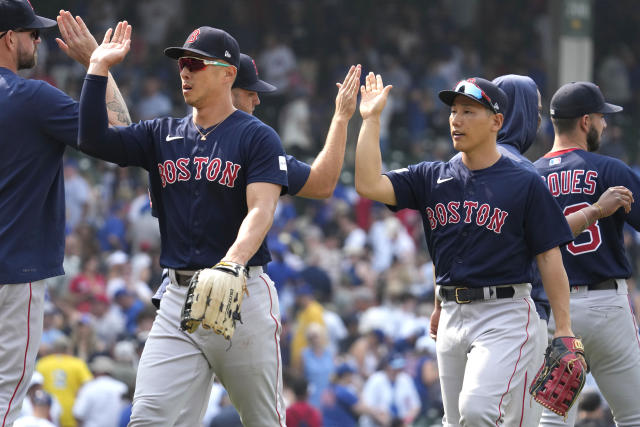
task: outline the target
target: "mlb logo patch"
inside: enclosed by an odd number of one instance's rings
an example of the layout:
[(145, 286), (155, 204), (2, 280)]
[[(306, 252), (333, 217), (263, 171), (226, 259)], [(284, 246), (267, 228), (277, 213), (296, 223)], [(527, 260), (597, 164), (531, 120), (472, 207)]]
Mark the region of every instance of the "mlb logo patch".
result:
[(285, 171), (287, 171), (287, 165), (286, 158), (283, 156), (279, 156), (278, 158), (279, 162), (279, 166), (280, 170)]
[(560, 157), (556, 157), (549, 160), (549, 166), (552, 166), (557, 165), (561, 163), (561, 159)]

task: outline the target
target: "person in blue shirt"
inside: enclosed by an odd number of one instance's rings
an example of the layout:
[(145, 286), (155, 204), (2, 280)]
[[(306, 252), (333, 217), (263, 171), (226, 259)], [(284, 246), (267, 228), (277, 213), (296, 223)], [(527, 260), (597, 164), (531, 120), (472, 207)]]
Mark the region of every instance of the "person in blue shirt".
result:
[(353, 376), (357, 370), (347, 363), (343, 363), (337, 367), (330, 385), (322, 397), (322, 408), (323, 425), (326, 427), (357, 427), (360, 414), (368, 415), (381, 424), (384, 425), (389, 422), (389, 418), (385, 412), (377, 408), (368, 406), (361, 400), (356, 391), (353, 384)]
[[(56, 21), (36, 15), (29, 0), (0, 0), (0, 144), (0, 229), (0, 340), (2, 344), (0, 362), (0, 425), (11, 425), (17, 416), (28, 386), (28, 379), (32, 375), (42, 333), (45, 279), (64, 274), (62, 263), (64, 255), (65, 229), (65, 213), (63, 157), (67, 145), (76, 149), (78, 129), (78, 103), (60, 90), (43, 81), (22, 78), (17, 71), (33, 68), (37, 63), (41, 32), (56, 25)], [(69, 12), (61, 11), (58, 21), (62, 39), (57, 39), (59, 47), (68, 55), (87, 67), (90, 55), (97, 44), (79, 16), (74, 18)], [(107, 99), (109, 124), (124, 125), (129, 124), (128, 112), (112, 78), (110, 78)]]
[(568, 308), (570, 291), (559, 248), (572, 240), (572, 234), (562, 213), (537, 174), (518, 165), (498, 151), (496, 141), (509, 105), (507, 95), (492, 82), (479, 78), (461, 80), (453, 90), (440, 91), (439, 98), (450, 107), (449, 124), (454, 148), (462, 154), (448, 162), (425, 162), (382, 174), (379, 143), (380, 115), (391, 87), (383, 85), (381, 76), (370, 73), (361, 89), (362, 97), (360, 108), (363, 122), (356, 150), (356, 189), (361, 196), (384, 203), (394, 210), (409, 208), (418, 210), (422, 216), (426, 241), (435, 266), (439, 320), (436, 345), (444, 409), (443, 426), (492, 426), (500, 422), (513, 426), (522, 419), (522, 403), (514, 400), (514, 390), (524, 388), (527, 380), (526, 368), (531, 366), (535, 343), (530, 337), (540, 328), (530, 294), (534, 274), (530, 264), (536, 259), (553, 313), (560, 323), (555, 336), (573, 336)]

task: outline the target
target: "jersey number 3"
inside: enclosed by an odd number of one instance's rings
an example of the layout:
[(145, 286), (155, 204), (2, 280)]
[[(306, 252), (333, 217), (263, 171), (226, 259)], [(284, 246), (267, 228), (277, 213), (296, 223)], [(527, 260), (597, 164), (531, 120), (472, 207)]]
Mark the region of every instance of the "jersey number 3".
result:
[[(597, 220), (596, 222), (584, 230), (579, 236), (583, 236), (587, 232), (589, 236), (588, 240), (577, 244), (575, 240), (568, 244), (567, 247), (568, 252), (574, 255), (580, 255), (582, 254), (596, 251), (602, 243), (600, 228)], [(583, 202), (574, 205), (566, 206), (563, 212), (565, 217), (574, 212), (576, 212), (586, 207), (591, 206), (587, 203)]]

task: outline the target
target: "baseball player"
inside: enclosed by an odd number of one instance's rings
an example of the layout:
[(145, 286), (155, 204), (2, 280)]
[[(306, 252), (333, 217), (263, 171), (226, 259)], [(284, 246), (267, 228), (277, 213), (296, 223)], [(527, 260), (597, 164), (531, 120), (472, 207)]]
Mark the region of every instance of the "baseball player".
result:
[[(523, 156), (533, 142), (541, 123), (541, 96), (536, 84), (530, 77), (517, 75), (506, 75), (495, 78), (492, 82), (504, 91), (509, 100), (509, 107), (505, 115), (504, 123), (498, 134), (497, 147), (499, 152), (523, 167), (536, 171), (532, 162)], [(533, 279), (531, 295), (540, 319), (538, 333), (534, 338), (537, 344), (529, 373), (534, 373), (528, 376), (529, 381), (533, 380), (535, 373), (543, 363), (545, 350), (548, 344), (547, 324), (550, 310), (549, 303), (537, 270), (535, 261), (533, 266), (535, 274)], [(530, 404), (530, 399), (514, 397), (518, 401), (522, 400), (523, 404), (522, 413), (522, 426), (538, 426), (543, 407), (537, 403)], [(623, 199), (618, 197), (620, 193), (628, 190), (622, 187), (615, 187), (610, 191), (604, 192), (599, 202), (604, 205), (617, 205), (622, 207)], [(581, 233), (584, 228), (584, 217), (581, 211), (576, 211), (566, 217), (574, 237)], [(516, 390), (516, 393), (526, 398), (528, 387)], [(505, 421), (506, 425), (519, 424), (517, 419), (510, 422), (508, 417)]]
[(568, 307), (569, 298), (568, 285), (558, 246), (572, 240), (571, 232), (561, 212), (537, 175), (521, 167), (498, 151), (496, 141), (508, 103), (506, 94), (491, 82), (478, 78), (463, 80), (453, 90), (440, 92), (440, 99), (452, 108), (449, 120), (454, 147), (463, 155), (448, 162), (425, 162), (382, 175), (379, 145), (380, 116), (391, 86), (384, 87), (381, 78), (370, 73), (363, 88), (360, 109), (363, 121), (356, 152), (356, 190), (363, 196), (385, 203), (393, 209), (411, 208), (421, 211), (427, 244), (436, 268), (437, 293), (442, 301), (436, 308), (439, 317), (437, 350), (444, 409), (443, 426), (489, 426), (506, 425), (506, 417), (522, 416), (522, 401), (514, 401), (514, 391), (527, 385), (526, 367), (530, 366), (536, 345), (533, 339), (540, 325), (530, 295), (533, 273), (531, 264), (533, 257), (537, 260), (545, 289), (558, 322), (557, 336), (572, 336)]
[[(64, 249), (65, 209), (62, 159), (66, 146), (76, 147), (78, 126), (78, 103), (62, 92), (44, 81), (25, 79), (17, 74), (18, 70), (33, 68), (37, 61), (37, 47), (41, 42), (40, 31), (56, 26), (56, 21), (36, 15), (28, 0), (0, 0), (0, 149), (0, 166), (3, 172), (0, 178), (0, 332), (0, 426), (11, 426), (18, 414), (32, 375), (42, 332), (45, 279), (64, 274), (62, 264)], [(58, 45), (71, 57), (88, 66), (90, 54), (97, 44), (80, 18), (75, 18), (63, 10), (57, 20), (63, 39), (57, 39)], [(110, 123), (121, 125), (128, 124), (128, 112), (114, 82), (110, 78), (108, 98)]]
[[(287, 193), (294, 196), (318, 199), (328, 198), (332, 195), (338, 181), (344, 158), (347, 133), (347, 125), (355, 110), (361, 70), (361, 65), (351, 66), (342, 84), (336, 83), (339, 89), (336, 98), (336, 107), (323, 149), (318, 155), (311, 166), (290, 155), (286, 154), (288, 184)], [(238, 74), (232, 88), (232, 99), (235, 107), (249, 114), (253, 114), (255, 107), (261, 103), (259, 95), (263, 93), (269, 93), (277, 90), (274, 86), (260, 79), (255, 61), (248, 55), (241, 53)], [(164, 270), (162, 275), (163, 281), (152, 298), (152, 303), (158, 308), (162, 297), (169, 283), (168, 271)], [(152, 203), (152, 216), (157, 216)]]
[[(631, 267), (625, 253), (622, 230), (625, 222), (640, 231), (640, 211), (632, 196), (640, 192), (640, 179), (631, 169), (619, 160), (593, 153), (598, 149), (602, 133), (606, 127), (605, 114), (621, 112), (621, 107), (606, 103), (598, 86), (588, 82), (576, 82), (563, 85), (552, 97), (550, 111), (555, 133), (553, 149), (534, 163), (555, 199), (566, 214), (582, 208), (584, 232), (562, 250), (563, 259), (571, 287), (570, 307), (574, 330), (582, 339), (593, 376), (612, 410), (617, 426), (640, 426), (640, 407), (636, 393), (640, 388), (640, 345), (637, 326), (632, 311), (625, 279), (631, 276)], [(574, 406), (566, 421), (544, 410), (541, 426), (562, 425), (574, 426), (577, 410)], [(604, 204), (598, 199), (603, 193), (612, 192), (611, 186), (625, 186), (630, 192), (618, 191), (617, 195), (623, 202), (624, 209)], [(550, 330), (558, 326), (555, 316), (550, 321)]]
[[(185, 102), (193, 108), (193, 113), (183, 118), (166, 118), (144, 121), (128, 127), (107, 128), (102, 105), (108, 68), (123, 60), (129, 49), (131, 28), (126, 22), (119, 22), (113, 36), (108, 32), (103, 43), (93, 54), (81, 96), (79, 148), (99, 158), (123, 165), (139, 166), (148, 169), (162, 236), (161, 265), (169, 269), (171, 280), (146, 343), (139, 365), (130, 426), (195, 426), (202, 418), (202, 396), (209, 396), (211, 379), (214, 373), (226, 389), (245, 426), (285, 426), (279, 342), (281, 325), (278, 300), (273, 282), (262, 270), (270, 258), (264, 238), (271, 224), (278, 197), (287, 183), (286, 161), (278, 135), (261, 121), (233, 107), (231, 89), (237, 73), (240, 52), (236, 40), (223, 30), (202, 26), (191, 33), (182, 47), (166, 48), (165, 55), (177, 59)], [(181, 312), (185, 302), (189, 281), (196, 270), (212, 266), (221, 260), (248, 266), (247, 294), (241, 307), (241, 318), (231, 344), (210, 329), (198, 328), (192, 334), (180, 330)], [(180, 415), (182, 408), (194, 409)]]

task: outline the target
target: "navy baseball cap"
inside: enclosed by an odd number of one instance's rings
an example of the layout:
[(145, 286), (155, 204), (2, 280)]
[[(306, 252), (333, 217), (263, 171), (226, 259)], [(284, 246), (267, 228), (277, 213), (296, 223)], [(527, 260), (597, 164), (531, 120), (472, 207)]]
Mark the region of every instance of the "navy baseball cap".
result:
[(600, 113), (605, 114), (623, 111), (623, 107), (605, 102), (604, 97), (599, 87), (593, 83), (589, 82), (571, 82), (562, 86), (556, 91), (551, 100), (550, 111), (551, 117), (556, 118), (575, 118), (592, 113)]
[(238, 42), (229, 34), (223, 30), (207, 26), (203, 26), (193, 31), (189, 36), (182, 47), (170, 47), (165, 49), (164, 53), (171, 58), (176, 59), (193, 54), (198, 54), (210, 58), (223, 60), (238, 68), (240, 52)]
[(276, 87), (264, 81), (259, 79), (259, 75), (257, 67), (254, 60), (248, 55), (241, 53), (240, 56), (240, 64), (235, 82), (234, 82), (233, 87), (261, 93), (266, 93), (276, 91)]
[(458, 83), (453, 90), (444, 90), (438, 93), (441, 101), (450, 106), (452, 105), (456, 96), (463, 95), (471, 99), (480, 103), (494, 113), (499, 113), (504, 114), (508, 107), (508, 98), (504, 91), (493, 83), (483, 78), (474, 77), (463, 80)]
[(4, 32), (10, 30), (23, 29), (27, 30), (34, 29), (44, 29), (53, 27), (57, 25), (57, 21), (36, 15), (34, 10), (29, 0), (0, 0), (0, 31)]

